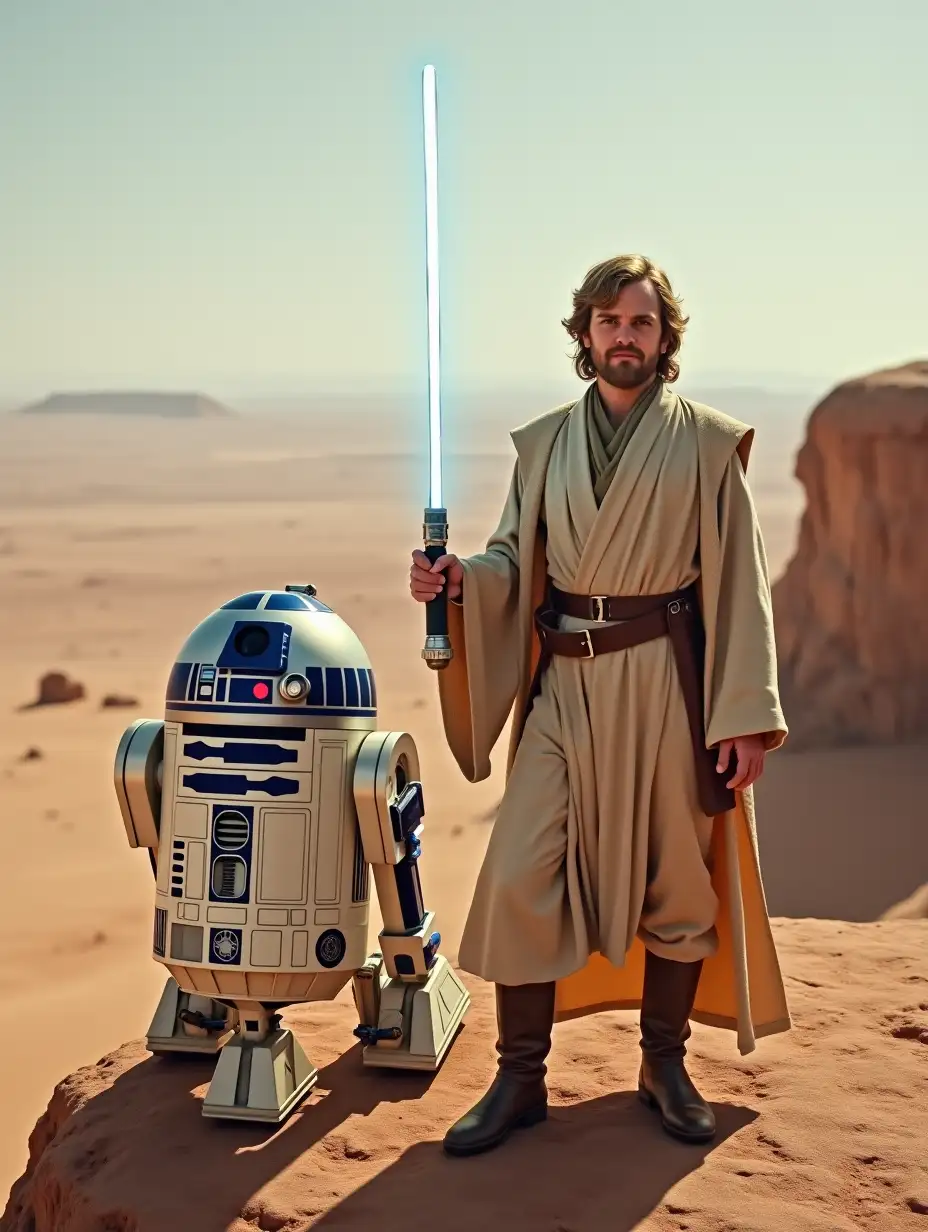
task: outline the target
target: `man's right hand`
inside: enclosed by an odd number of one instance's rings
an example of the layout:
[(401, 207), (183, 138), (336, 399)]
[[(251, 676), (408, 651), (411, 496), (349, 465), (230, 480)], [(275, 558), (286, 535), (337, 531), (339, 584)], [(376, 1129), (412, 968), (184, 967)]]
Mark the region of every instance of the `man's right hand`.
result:
[(442, 589), (446, 589), (447, 597), (451, 599), (458, 598), (463, 592), (463, 566), (455, 554), (444, 554), (432, 565), (423, 551), (415, 550), (412, 554), (412, 564), (410, 570), (410, 593), (417, 602), (427, 602), (434, 598)]

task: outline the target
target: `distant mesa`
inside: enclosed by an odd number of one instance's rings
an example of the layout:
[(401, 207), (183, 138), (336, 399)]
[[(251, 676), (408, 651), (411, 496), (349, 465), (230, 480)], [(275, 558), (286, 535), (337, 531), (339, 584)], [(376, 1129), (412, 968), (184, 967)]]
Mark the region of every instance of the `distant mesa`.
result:
[(229, 417), (235, 414), (232, 409), (209, 397), (199, 393), (140, 391), (90, 391), (53, 394), (41, 401), (29, 404), (19, 409), (21, 414), (113, 414), (123, 416), (156, 416), (183, 419)]
[(795, 554), (773, 590), (781, 682), (791, 747), (888, 743), (921, 737), (928, 733), (928, 642), (924, 612), (928, 609), (928, 541), (924, 529), (928, 515), (928, 362), (921, 361), (863, 376), (839, 385), (813, 409), (796, 463), (796, 476), (807, 494)]

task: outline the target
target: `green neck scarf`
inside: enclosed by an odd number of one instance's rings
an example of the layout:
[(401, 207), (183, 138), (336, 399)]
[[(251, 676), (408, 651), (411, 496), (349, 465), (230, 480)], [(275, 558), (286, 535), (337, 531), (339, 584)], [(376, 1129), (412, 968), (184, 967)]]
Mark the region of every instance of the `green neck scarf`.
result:
[(603, 403), (596, 383), (591, 386), (587, 401), (587, 425), (591, 473), (596, 503), (599, 508), (611, 483), (618, 466), (637, 426), (650, 406), (661, 397), (663, 390), (663, 381), (657, 377), (640, 395), (616, 429)]

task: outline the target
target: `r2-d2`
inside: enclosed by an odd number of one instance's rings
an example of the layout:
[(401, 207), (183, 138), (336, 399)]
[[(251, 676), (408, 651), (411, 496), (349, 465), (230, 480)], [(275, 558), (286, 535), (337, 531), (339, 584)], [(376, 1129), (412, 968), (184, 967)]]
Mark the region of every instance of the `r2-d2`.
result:
[[(152, 1053), (219, 1052), (217, 1066), (202, 1108), (205, 1116), (277, 1122), (283, 1120), (313, 1086), (318, 1075), (291, 1032), (280, 1025), (280, 1011), (294, 1003), (333, 999), (352, 979), (364, 1064), (417, 1069), (438, 1068), (469, 1006), (469, 994), (444, 956), (423, 900), (418, 870), (424, 802), (416, 747), (409, 733), (377, 730), (374, 674), (361, 642), (342, 619), (318, 599), (313, 586), (288, 586), (282, 591), (255, 591), (233, 599), (207, 617), (189, 636), (169, 677), (164, 721), (138, 720), (123, 734), (115, 761), (115, 786), (131, 847), (148, 847), (156, 881), (152, 956), (170, 973), (146, 1040)], [(368, 952), (371, 866), (384, 924), (378, 953)]]

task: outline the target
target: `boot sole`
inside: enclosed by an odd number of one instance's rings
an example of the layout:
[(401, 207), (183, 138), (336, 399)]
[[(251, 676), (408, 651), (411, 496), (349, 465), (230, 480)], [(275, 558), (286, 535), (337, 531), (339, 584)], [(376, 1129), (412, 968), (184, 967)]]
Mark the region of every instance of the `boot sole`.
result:
[(666, 1133), (680, 1141), (692, 1144), (702, 1144), (712, 1141), (716, 1135), (716, 1131), (698, 1131), (688, 1134), (677, 1129), (668, 1123), (664, 1118), (657, 1100), (647, 1089), (639, 1084), (638, 1091), (639, 1099), (649, 1108), (658, 1112), (660, 1116), (662, 1127)]
[(532, 1109), (524, 1113), (516, 1120), (507, 1125), (504, 1131), (489, 1140), (484, 1140), (477, 1144), (461, 1145), (443, 1143), (443, 1149), (446, 1154), (458, 1157), (473, 1156), (490, 1150), (502, 1144), (513, 1130), (531, 1127), (545, 1121), (547, 1117), (547, 1105)]

